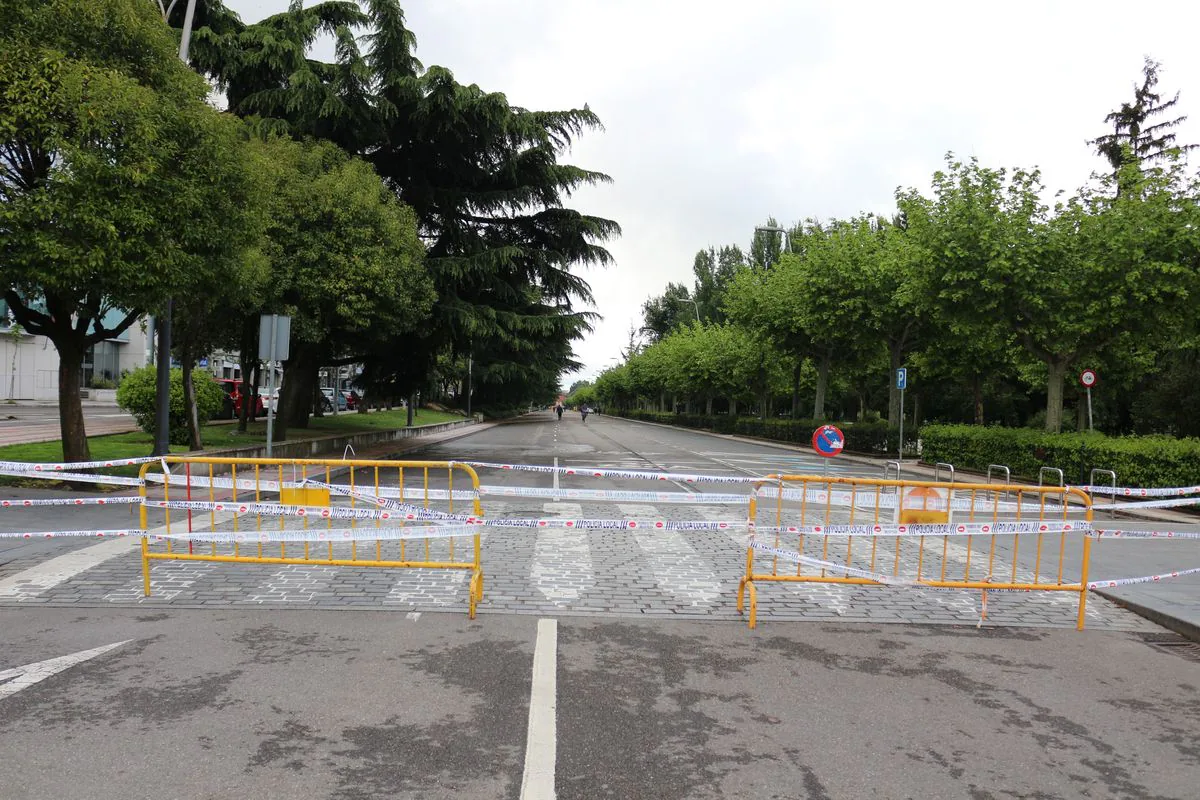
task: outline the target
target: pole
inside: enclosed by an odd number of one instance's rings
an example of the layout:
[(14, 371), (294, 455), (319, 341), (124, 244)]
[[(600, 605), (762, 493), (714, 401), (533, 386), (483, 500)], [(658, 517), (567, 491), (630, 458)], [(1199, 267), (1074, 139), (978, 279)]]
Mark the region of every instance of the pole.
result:
[(468, 374), (466, 406), (466, 412), (468, 417), (471, 417), (472, 411), (473, 370), (473, 355), (469, 354), (468, 361)]
[[(155, 319), (155, 325), (157, 337), (156, 364), (156, 409), (154, 455), (163, 456), (169, 453), (170, 364), (172, 318), (173, 314), (173, 299), (167, 298), (165, 313)], [(191, 29), (193, 24), (196, 0), (188, 0), (180, 43), (179, 56), (186, 66), (189, 56)]]
[(268, 397), (266, 454), (268, 458), (272, 456), (273, 432), (274, 371), (274, 364), (276, 353), (276, 340), (277, 316), (272, 315), (271, 320), (268, 367)]
[(1086, 387), (1087, 400), (1088, 418), (1089, 432), (1093, 432), (1092, 398), (1091, 395), (1091, 386)]
[(900, 389), (900, 409), (899, 432), (898, 455), (898, 462), (902, 462), (903, 452), (904, 413), (904, 389)]
[(169, 453), (170, 371), (171, 347), (171, 325), (173, 306), (173, 301), (168, 299), (165, 310), (155, 321), (157, 338), (156, 351), (156, 398), (155, 435), (153, 455), (164, 456)]

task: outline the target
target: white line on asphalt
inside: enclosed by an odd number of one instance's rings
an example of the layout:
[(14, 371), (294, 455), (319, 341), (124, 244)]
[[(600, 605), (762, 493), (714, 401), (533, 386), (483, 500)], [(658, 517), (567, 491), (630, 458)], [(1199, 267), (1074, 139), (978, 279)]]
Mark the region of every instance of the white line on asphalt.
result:
[[(710, 562), (698, 553), (680, 532), (672, 530), (653, 530), (637, 528), (633, 535), (646, 556), (658, 586), (677, 600), (695, 607), (707, 606), (720, 597), (723, 591), (722, 583), (713, 570)], [(630, 518), (654, 517), (658, 512), (654, 505), (618, 504), (621, 514)]]
[(96, 657), (121, 646), (133, 640), (126, 640), (111, 644), (6, 670), (0, 671), (0, 699), (10, 696), (71, 667)]
[(123, 537), (108, 540), (58, 556), (0, 580), (0, 598), (18, 598), (36, 596), (110, 559), (126, 553), (140, 546), (140, 539), (136, 537)]
[[(554, 458), (553, 489), (557, 492), (559, 489), (559, 474), (558, 470), (559, 466), (559, 460), (557, 456)], [(558, 499), (556, 493), (556, 495), (555, 499)]]
[(524, 800), (555, 800), (556, 744), (556, 701), (557, 621), (553, 619), (543, 619), (538, 621), (532, 676), (523, 779), (520, 798)]
[[(140, 537), (131, 536), (111, 539), (58, 556), (0, 580), (0, 599), (20, 599), (34, 597), (67, 581), (85, 571), (140, 547)], [(152, 537), (170, 532), (166, 525), (149, 531), (147, 535)], [(233, 514), (215, 514), (216, 521), (218, 525), (233, 519)], [(194, 526), (197, 531), (208, 530), (209, 520), (206, 514), (203, 522)], [(176, 523), (176, 533), (183, 524)], [(142, 586), (139, 577), (137, 585)]]

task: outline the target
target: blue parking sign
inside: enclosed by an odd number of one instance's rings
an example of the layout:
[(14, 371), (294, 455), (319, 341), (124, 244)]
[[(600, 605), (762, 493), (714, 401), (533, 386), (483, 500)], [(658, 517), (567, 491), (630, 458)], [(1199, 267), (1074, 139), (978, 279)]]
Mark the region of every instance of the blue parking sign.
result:
[(896, 372), (896, 387), (901, 390), (905, 390), (907, 382), (907, 368), (898, 368)]

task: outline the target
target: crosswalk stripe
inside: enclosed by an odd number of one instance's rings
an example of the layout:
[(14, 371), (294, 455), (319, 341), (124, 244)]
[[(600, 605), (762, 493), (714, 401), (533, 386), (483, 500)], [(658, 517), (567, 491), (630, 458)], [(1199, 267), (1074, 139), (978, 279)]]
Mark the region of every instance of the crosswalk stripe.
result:
[[(679, 531), (644, 531), (639, 529), (634, 532), (635, 539), (645, 554), (659, 587), (679, 600), (688, 601), (692, 607), (709, 605), (723, 594), (725, 589), (707, 560), (698, 554)], [(635, 504), (618, 504), (621, 514), (628, 518), (640, 518), (653, 517), (658, 513), (656, 506)]]
[[(587, 531), (561, 527), (537, 529), (534, 555), (530, 568), (530, 581), (545, 598), (555, 603), (568, 603), (579, 600), (595, 583)], [(550, 502), (542, 504), (546, 517), (578, 518), (583, 515), (580, 503)]]

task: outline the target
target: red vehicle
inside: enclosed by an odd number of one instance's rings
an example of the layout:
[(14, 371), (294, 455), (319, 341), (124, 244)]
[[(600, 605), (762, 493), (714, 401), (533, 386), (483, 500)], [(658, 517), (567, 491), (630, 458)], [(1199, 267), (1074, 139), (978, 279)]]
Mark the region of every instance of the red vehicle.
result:
[[(241, 414), (242, 403), (241, 382), (233, 379), (216, 379), (217, 384), (221, 387), (225, 395), (222, 410), (218, 418), (229, 419), (238, 418)], [(254, 413), (257, 416), (265, 413), (263, 401), (261, 396), (256, 396)]]
[(353, 390), (342, 390), (342, 394), (346, 398), (347, 410), (355, 410), (359, 399), (357, 392)]

